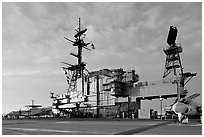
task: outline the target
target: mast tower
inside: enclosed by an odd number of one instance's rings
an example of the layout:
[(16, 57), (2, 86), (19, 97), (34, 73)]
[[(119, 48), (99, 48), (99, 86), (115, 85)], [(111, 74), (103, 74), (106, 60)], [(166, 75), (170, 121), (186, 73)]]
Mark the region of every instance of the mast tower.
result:
[[(75, 29), (77, 33), (74, 36), (75, 40), (72, 40), (68, 38), (64, 37), (67, 40), (72, 43), (73, 47), (76, 47), (78, 52), (77, 54), (75, 53), (71, 53), (69, 54), (77, 58), (78, 62), (78, 63), (74, 65), (66, 62), (60, 62), (66, 66), (64, 66), (62, 67), (65, 73), (65, 75), (67, 79), (68, 86), (68, 90), (67, 94), (68, 96), (70, 92), (75, 92), (77, 87), (77, 79), (81, 78), (82, 86), (82, 95), (84, 95), (84, 81), (86, 73), (88, 73), (88, 70), (86, 69), (86, 65), (83, 61), (82, 63), (82, 53), (83, 49), (85, 49), (91, 51), (91, 49), (87, 47), (90, 43), (91, 42), (86, 43), (85, 41), (84, 43), (84, 39), (86, 35), (85, 32), (88, 30), (86, 29), (82, 30), (81, 27), (81, 22), (79, 17), (79, 27), (76, 29)], [(94, 47), (93, 43), (91, 44), (92, 48)]]
[(184, 73), (181, 61), (180, 54), (181, 52), (182, 54), (183, 50), (181, 46), (181, 44), (177, 44), (176, 41), (175, 43), (178, 31), (176, 27), (172, 26), (170, 26), (169, 33), (167, 38), (167, 42), (169, 46), (168, 48), (164, 50), (164, 52), (166, 55), (165, 68), (163, 78), (164, 78), (172, 72), (175, 77), (175, 81), (174, 79), (173, 83), (177, 84), (177, 95), (178, 101), (179, 101), (181, 97), (185, 97), (187, 92), (184, 89), (184, 87), (190, 79), (194, 76), (196, 76), (196, 73), (192, 73), (190, 72)]

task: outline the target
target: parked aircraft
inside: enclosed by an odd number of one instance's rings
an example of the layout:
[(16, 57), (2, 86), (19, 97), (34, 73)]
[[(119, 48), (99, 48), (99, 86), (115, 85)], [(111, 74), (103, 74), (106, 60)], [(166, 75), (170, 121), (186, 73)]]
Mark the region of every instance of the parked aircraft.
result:
[(187, 116), (197, 115), (200, 116), (202, 115), (202, 108), (201, 104), (198, 103), (192, 100), (194, 99), (200, 95), (201, 94), (195, 93), (197, 94), (194, 94), (186, 98), (182, 98), (178, 101), (177, 99), (173, 105), (172, 103), (170, 110), (167, 110), (166, 108), (166, 112), (170, 113), (172, 112), (178, 115), (178, 119), (181, 124), (184, 117), (187, 118)]

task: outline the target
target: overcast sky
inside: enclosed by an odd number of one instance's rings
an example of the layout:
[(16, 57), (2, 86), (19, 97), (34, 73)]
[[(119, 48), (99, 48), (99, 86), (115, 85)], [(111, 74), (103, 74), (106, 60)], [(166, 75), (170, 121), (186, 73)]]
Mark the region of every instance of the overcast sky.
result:
[[(106, 68), (113, 69), (111, 68), (135, 69), (141, 81), (153, 81), (162, 80), (164, 70), (165, 56), (162, 49), (167, 46), (166, 40), (170, 24), (176, 26), (178, 29), (177, 43), (181, 43), (184, 51), (181, 55), (182, 63), (185, 71), (197, 72), (197, 76), (190, 81), (187, 86), (190, 95), (194, 93), (201, 93), (202, 87), (202, 3), (113, 3), (90, 3), (2, 3), (2, 61), (2, 96), (3, 100), (2, 105), (3, 113), (22, 108), (27, 104), (31, 104), (31, 99), (34, 99), (36, 103), (45, 106), (51, 105), (50, 95), (50, 91), (61, 94), (66, 92), (67, 86), (66, 79), (60, 62), (64, 61), (72, 63), (76, 62), (75, 58), (68, 54), (76, 50), (72, 45), (63, 38), (64, 36), (72, 39), (78, 24), (78, 18), (81, 18), (82, 28), (88, 29), (85, 41), (95, 43), (95, 51), (84, 51), (83, 61), (87, 62), (87, 68), (91, 71)], [(197, 101), (201, 101), (201, 97), (198, 97)]]

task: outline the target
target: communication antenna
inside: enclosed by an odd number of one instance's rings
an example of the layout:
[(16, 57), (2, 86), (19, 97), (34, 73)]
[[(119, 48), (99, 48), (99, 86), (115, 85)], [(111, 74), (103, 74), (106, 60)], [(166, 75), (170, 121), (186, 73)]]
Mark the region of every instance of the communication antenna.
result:
[[(86, 65), (87, 64), (82, 61), (82, 53), (83, 49), (85, 49), (91, 51), (91, 49), (87, 47), (90, 43), (91, 42), (86, 43), (85, 41), (84, 43), (85, 34), (87, 30), (88, 29), (81, 29), (81, 21), (79, 17), (79, 27), (76, 29), (75, 29), (77, 33), (74, 36), (75, 40), (72, 40), (68, 38), (64, 37), (66, 40), (72, 43), (73, 47), (76, 47), (77, 49), (77, 53), (71, 53), (69, 54), (76, 58), (77, 58), (78, 63), (74, 65), (66, 62), (61, 62), (64, 66), (62, 67), (65, 72), (66, 78), (67, 78), (68, 88), (68, 95), (71, 92), (75, 92), (77, 87), (76, 88), (77, 79), (81, 78), (82, 80), (82, 95), (84, 95), (84, 77), (88, 71), (87, 72)], [(93, 50), (95, 48), (93, 42), (91, 45)]]
[(184, 73), (181, 61), (180, 54), (181, 52), (182, 54), (183, 50), (181, 46), (181, 44), (176, 44), (176, 39), (178, 31), (176, 27), (172, 26), (170, 26), (169, 33), (168, 32), (167, 42), (169, 46), (167, 49), (164, 49), (164, 53), (166, 54), (165, 68), (163, 78), (164, 78), (168, 75), (173, 72), (173, 74), (176, 78), (174, 82), (172, 82), (177, 84), (177, 95), (178, 101), (179, 101), (181, 97), (185, 97), (187, 92), (185, 92), (184, 87), (190, 79), (194, 76), (196, 76), (196, 73), (189, 73), (191, 72)]

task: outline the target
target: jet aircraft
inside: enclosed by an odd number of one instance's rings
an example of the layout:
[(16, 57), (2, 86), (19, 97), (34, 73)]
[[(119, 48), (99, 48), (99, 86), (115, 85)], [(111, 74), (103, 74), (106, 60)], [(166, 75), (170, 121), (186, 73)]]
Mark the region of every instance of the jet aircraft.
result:
[(171, 105), (170, 111), (169, 109), (168, 111), (166, 107), (166, 112), (171, 113), (173, 112), (174, 113), (178, 115), (178, 120), (181, 124), (185, 116), (186, 119), (188, 115), (189, 116), (196, 116), (194, 115), (202, 116), (202, 108), (201, 104), (192, 100), (201, 95), (197, 93), (194, 94), (186, 98), (181, 98), (180, 100), (176, 99), (175, 103)]

